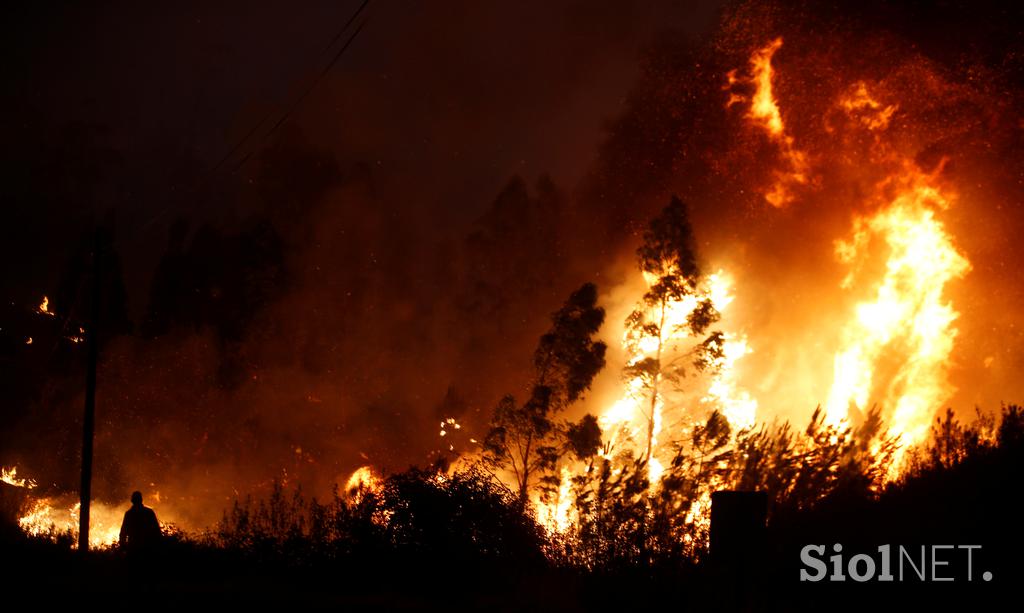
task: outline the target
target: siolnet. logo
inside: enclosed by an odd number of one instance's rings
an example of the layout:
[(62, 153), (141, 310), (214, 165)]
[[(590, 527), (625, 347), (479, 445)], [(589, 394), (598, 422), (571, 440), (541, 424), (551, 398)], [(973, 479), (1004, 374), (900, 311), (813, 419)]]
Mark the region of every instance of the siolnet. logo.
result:
[[(800, 552), (800, 559), (803, 566), (800, 570), (800, 582), (830, 581), (839, 583), (848, 579), (857, 582), (877, 581), (881, 582), (906, 581), (934, 582), (975, 581), (975, 551), (981, 549), (982, 545), (922, 545), (918, 547), (895, 546), (888, 544), (878, 546), (877, 554), (857, 553), (844, 562), (843, 546), (837, 543), (832, 546), (833, 554), (825, 561), (826, 545), (811, 544), (803, 547)], [(981, 573), (981, 579), (986, 582), (993, 580), (993, 573), (987, 570)], [(965, 568), (959, 567), (965, 563)]]

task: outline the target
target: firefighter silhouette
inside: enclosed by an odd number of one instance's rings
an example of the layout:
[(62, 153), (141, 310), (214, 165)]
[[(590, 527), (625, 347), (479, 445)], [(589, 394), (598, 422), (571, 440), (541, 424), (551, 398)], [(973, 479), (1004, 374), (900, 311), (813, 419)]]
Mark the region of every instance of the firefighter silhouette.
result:
[(162, 533), (155, 512), (150, 508), (143, 505), (141, 492), (136, 491), (131, 494), (132, 507), (125, 512), (119, 536), (119, 545), (127, 551), (132, 552), (150, 551), (159, 543)]

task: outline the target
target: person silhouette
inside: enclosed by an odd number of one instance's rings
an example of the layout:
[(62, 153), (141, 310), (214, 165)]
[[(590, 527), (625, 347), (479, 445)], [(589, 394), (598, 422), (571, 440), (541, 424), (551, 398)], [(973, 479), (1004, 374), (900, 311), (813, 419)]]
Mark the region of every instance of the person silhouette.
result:
[(119, 536), (119, 546), (129, 552), (150, 551), (158, 544), (162, 536), (160, 526), (155, 513), (152, 509), (143, 505), (141, 492), (136, 491), (131, 494), (132, 506), (125, 512)]

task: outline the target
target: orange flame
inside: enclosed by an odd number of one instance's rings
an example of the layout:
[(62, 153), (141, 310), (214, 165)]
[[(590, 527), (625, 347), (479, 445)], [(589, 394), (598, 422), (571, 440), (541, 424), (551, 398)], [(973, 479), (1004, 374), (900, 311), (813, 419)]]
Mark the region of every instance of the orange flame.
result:
[(854, 86), (849, 94), (840, 100), (839, 105), (848, 115), (855, 118), (866, 128), (872, 131), (883, 130), (888, 127), (893, 115), (899, 108), (897, 104), (887, 105), (883, 104), (872, 97), (865, 82), (859, 81)]
[[(76, 502), (70, 506), (55, 498), (41, 498), (34, 501), (26, 514), (19, 518), (19, 525), (24, 532), (33, 536), (56, 537), (63, 534), (76, 536), (78, 532), (80, 503)], [(123, 511), (115, 507), (94, 501), (90, 505), (89, 543), (91, 548), (101, 549), (111, 547), (118, 542)], [(73, 539), (72, 547), (77, 547), (77, 539)]]
[(366, 492), (375, 493), (382, 491), (383, 484), (380, 478), (374, 471), (371, 466), (362, 466), (354, 471), (346, 482), (345, 493), (357, 500), (361, 498)]
[(55, 313), (49, 310), (49, 302), (48, 297), (44, 295), (43, 299), (38, 308), (37, 312), (49, 316), (55, 316)]
[(19, 487), (29, 489), (34, 489), (37, 485), (35, 480), (28, 478), (17, 478), (17, 467), (15, 466), (10, 468), (0, 468), (0, 481), (15, 487)]
[(774, 98), (772, 84), (774, 73), (771, 61), (774, 54), (784, 44), (781, 37), (775, 39), (766, 46), (756, 51), (751, 59), (752, 75), (751, 79), (756, 87), (748, 114), (751, 119), (766, 129), (772, 137), (781, 138), (785, 136), (785, 129), (779, 108)]
[[(873, 217), (855, 219), (853, 238), (835, 243), (839, 259), (855, 268), (841, 284), (849, 289), (857, 284), (856, 269), (866, 260), (872, 239), (884, 241), (889, 253), (882, 279), (874, 283), (874, 299), (857, 304), (854, 317), (842, 331), (842, 346), (835, 356), (834, 380), (826, 408), (829, 421), (836, 423), (846, 419), (850, 405), (863, 409), (872, 401), (892, 409), (891, 430), (907, 444), (921, 442), (927, 433), (933, 414), (954, 391), (947, 380), (946, 371), (956, 332), (952, 325), (959, 314), (944, 297), (944, 289), (950, 281), (963, 277), (970, 269), (969, 261), (957, 250), (935, 211), (949, 207), (949, 197), (934, 185), (935, 177), (918, 172), (908, 164), (902, 175), (889, 180), (885, 188), (894, 187), (897, 195)], [(900, 356), (893, 373), (881, 373), (878, 364), (887, 353)]]
[[(776, 182), (765, 192), (765, 199), (774, 207), (781, 208), (795, 200), (794, 188), (808, 183), (808, 172), (809, 166), (806, 153), (796, 148), (794, 138), (788, 134), (777, 102), (773, 93), (774, 71), (771, 61), (774, 55), (783, 44), (783, 40), (780, 36), (764, 47), (755, 51), (750, 60), (750, 76), (747, 82), (754, 84), (754, 94), (749, 98), (750, 106), (746, 116), (756, 126), (766, 131), (770, 139), (778, 145), (786, 168), (776, 172)], [(727, 89), (741, 82), (733, 70), (727, 75)], [(747, 100), (742, 96), (731, 93), (726, 105), (728, 107)]]

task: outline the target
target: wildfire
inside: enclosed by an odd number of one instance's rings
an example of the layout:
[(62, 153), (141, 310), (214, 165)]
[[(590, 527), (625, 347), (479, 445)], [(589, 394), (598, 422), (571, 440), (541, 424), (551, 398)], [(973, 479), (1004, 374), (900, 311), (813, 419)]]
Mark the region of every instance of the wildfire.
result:
[(77, 344), (84, 341), (84, 336), (85, 332), (84, 328), (80, 327), (78, 329), (78, 334), (66, 337), (70, 341)]
[[(905, 446), (923, 441), (936, 408), (954, 392), (945, 375), (956, 332), (952, 324), (958, 314), (943, 294), (948, 283), (966, 274), (970, 266), (935, 213), (949, 207), (953, 197), (939, 186), (937, 177), (941, 168), (931, 175), (921, 171), (882, 138), (899, 106), (874, 96), (866, 82), (858, 80), (837, 101), (835, 106), (859, 127), (873, 134), (876, 142), (872, 162), (885, 164), (892, 172), (877, 185), (872, 199), (876, 213), (854, 219), (852, 238), (835, 242), (836, 257), (851, 270), (841, 284), (843, 289), (872, 295), (856, 306), (849, 321), (840, 326), (840, 346), (835, 352), (832, 384), (826, 403), (826, 419), (834, 425), (848, 420), (851, 406), (863, 411), (876, 402), (886, 410), (892, 434)], [(778, 173), (775, 185), (766, 193), (766, 199), (777, 208), (793, 200), (792, 186), (807, 183), (808, 161), (787, 130), (773, 90), (774, 72), (771, 59), (783, 44), (779, 37), (752, 54), (749, 82), (755, 86), (747, 116), (753, 125), (764, 130), (780, 148), (780, 156), (789, 170)], [(871, 278), (867, 270), (882, 248), (888, 251), (882, 278)], [(732, 406), (757, 403), (748, 396), (738, 396), (722, 402)], [(750, 423), (745, 416), (751, 412), (734, 409), (729, 421)], [(724, 350), (725, 358), (745, 351), (742, 344)], [(719, 388), (712, 387), (711, 397), (730, 398)], [(739, 82), (734, 72), (728, 75), (729, 87)], [(746, 99), (732, 94), (728, 106)]]
[[(855, 425), (863, 411), (879, 404), (890, 435), (900, 446), (888, 476), (898, 475), (900, 455), (911, 445), (923, 442), (936, 411), (955, 392), (946, 375), (957, 331), (953, 324), (959, 315), (945, 293), (950, 283), (970, 271), (970, 264), (939, 217), (954, 201), (953, 193), (939, 181), (943, 165), (933, 172), (924, 172), (891, 141), (887, 132), (900, 106), (874, 93), (866, 81), (857, 81), (833, 102), (854, 128), (873, 136), (870, 163), (878, 165), (884, 178), (867, 192), (864, 203), (871, 212), (854, 217), (851, 236), (834, 242), (835, 256), (848, 270), (838, 284), (855, 304), (838, 322), (836, 344), (824, 350), (833, 360), (832, 378), (825, 405), (825, 421), (830, 425)], [(610, 462), (623, 451), (645, 460), (650, 490), (657, 489), (673, 448), (662, 440), (681, 441), (700, 423), (700, 415), (717, 409), (727, 419), (731, 432), (755, 427), (759, 401), (746, 391), (736, 365), (753, 350), (743, 335), (724, 332), (708, 340), (712, 347), (711, 376), (696, 385), (702, 391), (695, 396), (658, 381), (658, 373), (639, 368), (623, 382), (622, 393), (598, 416), (605, 443), (599, 455)], [(753, 53), (747, 77), (727, 74), (728, 107), (747, 102), (746, 119), (777, 145), (782, 168), (764, 196), (777, 209), (794, 201), (796, 186), (810, 186), (810, 160), (790, 135), (773, 88), (776, 74), (771, 61), (784, 42), (779, 37)], [(659, 370), (674, 354), (695, 342), (684, 325), (704, 300), (723, 314), (734, 300), (730, 277), (721, 271), (703, 278), (696, 292), (663, 305), (661, 314), (647, 314), (659, 306), (643, 305), (642, 326), (627, 328), (622, 340), (627, 368), (653, 362)], [(563, 532), (573, 524), (573, 508), (567, 504), (573, 473), (563, 466), (557, 494), (538, 504), (538, 515), (551, 532)], [(691, 502), (684, 521), (699, 534), (709, 520), (710, 494), (720, 483), (708, 483)], [(644, 273), (648, 289), (659, 281), (656, 275)], [(736, 93), (741, 85), (748, 85), (752, 94)]]
[[(706, 301), (721, 315), (733, 300), (731, 276), (720, 270), (705, 277), (696, 292), (667, 302), (657, 316), (661, 321), (659, 338), (643, 333), (644, 328), (627, 328), (621, 340), (627, 359), (625, 372), (634, 373), (626, 378), (622, 395), (597, 417), (606, 441), (598, 456), (608, 460), (625, 451), (645, 460), (649, 487), (652, 492), (659, 487), (661, 478), (674, 450), (661, 439), (677, 440), (706, 414), (716, 409), (721, 412), (735, 430), (753, 426), (758, 402), (739, 385), (735, 370), (736, 363), (751, 351), (744, 336), (726, 333), (712, 341), (719, 351), (709, 365), (710, 377), (703, 380), (694, 377), (692, 385), (700, 392), (687, 394), (675, 384), (668, 385), (673, 377), (664, 374), (666, 385), (652, 387), (648, 372), (629, 368), (653, 359), (668, 366), (692, 356), (693, 345), (700, 341), (692, 335), (688, 322)], [(558, 489), (545, 498), (536, 495), (533, 500), (539, 522), (551, 533), (563, 533), (574, 525), (577, 519), (572, 497), (572, 481), (582, 467), (561, 466)], [(661, 281), (656, 275), (644, 274), (648, 288)]]
[[(714, 374), (706, 395), (702, 401), (720, 409), (732, 426), (741, 429), (754, 426), (758, 403), (746, 390), (740, 388), (735, 366), (736, 362), (753, 351), (743, 335), (723, 334), (720, 356), (714, 360), (712, 365)], [(710, 293), (716, 309), (721, 313), (734, 299), (731, 293), (732, 280), (721, 272), (709, 276)]]
[(461, 429), (461, 425), (457, 423), (456, 419), (449, 417), (440, 423), (440, 429), (439, 436), (443, 437), (447, 435), (448, 429), (452, 429), (457, 430)]
[(345, 493), (358, 499), (365, 492), (379, 493), (383, 486), (380, 478), (378, 477), (370, 466), (363, 466), (354, 471), (346, 482)]
[(55, 313), (49, 310), (49, 301), (47, 296), (43, 296), (42, 302), (40, 304), (37, 310), (38, 313), (49, 316), (55, 316)]
[[(775, 74), (772, 64), (773, 55), (783, 46), (783, 40), (780, 36), (764, 47), (755, 51), (750, 60), (750, 75), (746, 82), (753, 85), (755, 91), (749, 98), (750, 105), (746, 117), (756, 126), (766, 131), (770, 139), (778, 145), (783, 160), (787, 168), (776, 172), (776, 181), (765, 194), (765, 199), (773, 206), (779, 208), (791, 203), (795, 198), (793, 191), (797, 186), (808, 183), (808, 162), (806, 154), (795, 146), (795, 140), (787, 131), (773, 91), (773, 85)], [(744, 81), (736, 76), (736, 71), (731, 71), (727, 76), (727, 90)], [(726, 107), (749, 100), (743, 96), (731, 93)]]
[(865, 82), (861, 81), (854, 85), (849, 95), (840, 100), (839, 105), (847, 114), (855, 118), (867, 129), (873, 131), (883, 130), (887, 128), (893, 115), (898, 110), (898, 105), (894, 104), (886, 105), (873, 98)]
[[(449, 417), (440, 422), (440, 427), (439, 436), (443, 438), (447, 436), (450, 432), (461, 430), (462, 426), (457, 421), (454, 417)], [(455, 442), (451, 441), (448, 445), (448, 450), (455, 453)], [(476, 443), (476, 439), (470, 439), (470, 443)]]
[(782, 38), (777, 38), (763, 48), (756, 51), (751, 59), (752, 80), (756, 87), (755, 92), (751, 100), (751, 105), (748, 116), (768, 131), (770, 135), (776, 138), (783, 138), (785, 134), (785, 129), (779, 108), (774, 98), (772, 86), (774, 72), (771, 62), (773, 56), (783, 43)]
[[(22, 509), (18, 520), (19, 528), (28, 535), (52, 539), (67, 538), (72, 546), (76, 548), (80, 517), (80, 502), (71, 494), (35, 497), (35, 492), (28, 494), (27, 506)], [(96, 549), (111, 547), (118, 542), (125, 508), (93, 500), (90, 506), (90, 522), (89, 539), (90, 547)], [(18, 467), (0, 468), (0, 481), (12, 486), (31, 491), (39, 487), (35, 479), (18, 477)], [(164, 517), (169, 509), (162, 509), (158, 514), (162, 526), (167, 527), (174, 523), (174, 517)], [(160, 492), (154, 492), (151, 497), (152, 502), (161, 503)]]
[[(604, 456), (609, 457), (622, 446), (638, 447), (645, 431), (651, 429), (648, 479), (656, 485), (663, 472), (666, 449), (661, 449), (659, 438), (667, 421), (674, 428), (692, 420), (697, 410), (708, 408), (721, 410), (735, 427), (743, 428), (753, 424), (757, 403), (748, 393), (739, 389), (734, 370), (736, 362), (751, 351), (744, 336), (723, 335), (720, 357), (713, 360), (711, 381), (703, 397), (680, 403), (674, 390), (656, 391), (652, 403), (649, 397), (650, 390), (640, 374), (627, 379), (623, 396), (607, 408), (598, 419), (603, 431), (609, 435)], [(674, 351), (686, 352), (687, 345), (695, 342), (685, 324), (705, 299), (721, 314), (733, 300), (730, 290), (731, 280), (723, 271), (708, 276), (700, 293), (667, 303), (661, 341), (648, 336), (638, 338), (628, 329), (621, 342), (629, 357), (627, 367), (652, 358), (668, 360)], [(645, 275), (648, 286), (657, 283), (658, 279)], [(674, 397), (671, 406), (665, 407), (668, 394)]]
[(0, 481), (15, 487), (30, 489), (34, 489), (38, 484), (32, 479), (28, 478), (17, 478), (17, 467), (15, 466), (10, 468), (0, 468)]
[[(856, 273), (869, 255), (869, 248), (874, 241), (883, 240), (889, 252), (883, 278), (875, 284), (875, 299), (857, 304), (854, 317), (842, 331), (842, 347), (835, 356), (833, 384), (826, 407), (828, 419), (835, 424), (846, 419), (850, 405), (863, 409), (873, 400), (892, 410), (890, 430), (906, 444), (921, 442), (928, 430), (934, 411), (954, 392), (946, 377), (946, 367), (957, 331), (952, 325), (958, 314), (943, 295), (946, 284), (968, 273), (970, 266), (966, 258), (957, 251), (948, 232), (935, 215), (935, 211), (947, 208), (951, 200), (935, 184), (934, 178), (908, 167), (902, 176), (888, 181), (884, 188), (895, 187), (896, 196), (872, 217), (855, 219), (852, 239), (835, 243), (837, 256), (853, 268), (841, 285), (849, 289), (857, 284)], [(882, 373), (877, 365), (887, 352), (902, 357), (893, 373)]]
[(537, 518), (541, 525), (545, 527), (551, 533), (563, 533), (575, 523), (576, 517), (574, 510), (571, 486), (572, 473), (568, 468), (563, 466), (560, 472), (559, 486), (554, 498), (546, 503), (539, 500), (534, 501), (537, 512)]
[[(832, 360), (831, 377), (815, 376), (824, 397), (825, 420), (830, 425), (847, 425), (874, 404), (881, 406), (890, 435), (897, 437), (903, 449), (924, 440), (936, 411), (954, 392), (947, 373), (957, 334), (955, 324), (959, 315), (947, 294), (950, 283), (967, 275), (972, 266), (939, 216), (956, 201), (953, 192), (939, 180), (943, 165), (929, 174), (883, 141), (901, 106), (876, 93), (868, 82), (857, 81), (828, 103), (876, 140), (873, 161), (891, 169), (887, 177), (868, 187), (862, 208), (870, 212), (853, 217), (851, 234), (833, 242), (835, 258), (846, 267), (846, 276), (836, 283), (853, 306), (834, 325), (821, 353)], [(645, 470), (650, 493), (657, 490), (676, 450), (671, 443), (684, 439), (712, 410), (722, 413), (732, 433), (756, 427), (760, 404), (742, 378), (743, 358), (755, 351), (744, 333), (727, 329), (705, 341), (712, 355), (702, 371), (671, 378), (643, 367), (650, 362), (660, 369), (676, 360), (686, 361), (700, 342), (688, 324), (708, 305), (725, 319), (736, 299), (731, 275), (720, 269), (697, 280), (694, 290), (657, 306), (641, 303), (636, 307), (646, 325), (625, 328), (620, 340), (627, 376), (598, 416), (604, 441), (598, 457), (612, 461), (629, 454)], [(728, 107), (746, 104), (745, 119), (770, 142), (780, 161), (772, 184), (764, 190), (764, 199), (774, 208), (793, 204), (812, 185), (812, 159), (797, 143), (776, 96), (777, 73), (771, 62), (784, 43), (780, 36), (752, 53), (746, 75), (727, 73)], [(538, 519), (551, 533), (564, 533), (578, 523), (572, 484), (583, 468), (568, 461), (557, 467), (557, 489), (552, 478), (547, 498), (533, 497)], [(63, 498), (37, 498), (18, 522), (29, 535), (74, 534), (78, 527), (79, 505)], [(95, 502), (91, 508), (90, 544), (97, 548), (116, 543), (123, 511)], [(345, 480), (344, 494), (355, 500), (383, 491), (383, 481), (370, 466), (361, 466)], [(684, 522), (702, 529), (708, 528), (711, 493), (718, 481), (695, 493)], [(463, 426), (452, 416), (439, 421), (439, 435), (453, 452)], [(17, 467), (0, 469), (0, 480), (15, 487), (34, 489), (35, 480), (17, 477)], [(644, 272), (646, 291), (663, 281), (658, 275)], [(53, 317), (48, 298), (44, 296), (37, 313)], [(68, 339), (77, 343), (85, 337), (82, 327)], [(750, 94), (736, 92), (746, 85)]]
[[(22, 530), (30, 535), (56, 538), (62, 535), (70, 536), (73, 547), (77, 545), (80, 503), (76, 502), (69, 505), (67, 500), (55, 498), (41, 498), (32, 502), (28, 512), (18, 519)], [(123, 514), (123, 510), (94, 501), (90, 506), (89, 544), (91, 548), (104, 548), (112, 546), (118, 542)]]
[(720, 407), (724, 415), (732, 426), (742, 429), (754, 427), (758, 403), (747, 391), (740, 389), (735, 372), (736, 361), (753, 352), (745, 338), (726, 335), (721, 348), (723, 355), (715, 360), (716, 373), (703, 400)]

